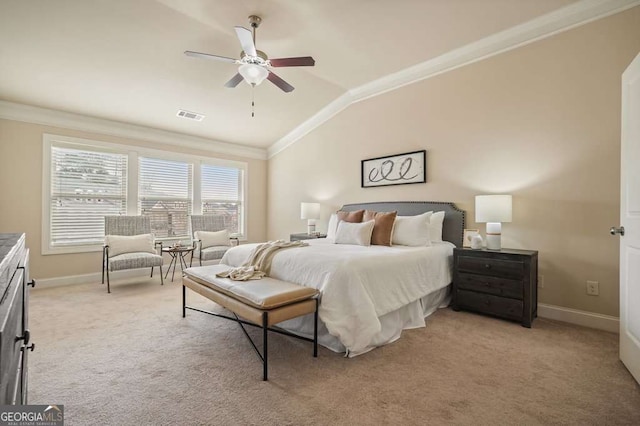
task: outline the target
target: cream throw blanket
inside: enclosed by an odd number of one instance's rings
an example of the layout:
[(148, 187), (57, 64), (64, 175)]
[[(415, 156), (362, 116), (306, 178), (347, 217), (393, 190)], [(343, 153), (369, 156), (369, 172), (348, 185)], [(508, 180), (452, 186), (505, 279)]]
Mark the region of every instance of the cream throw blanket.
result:
[(273, 257), (279, 250), (296, 247), (301, 247), (308, 246), (308, 242), (300, 241), (287, 242), (283, 240), (276, 240), (258, 245), (250, 254), (247, 260), (241, 266), (225, 271), (216, 274), (217, 277), (226, 278), (237, 281), (243, 281), (260, 279), (269, 274)]

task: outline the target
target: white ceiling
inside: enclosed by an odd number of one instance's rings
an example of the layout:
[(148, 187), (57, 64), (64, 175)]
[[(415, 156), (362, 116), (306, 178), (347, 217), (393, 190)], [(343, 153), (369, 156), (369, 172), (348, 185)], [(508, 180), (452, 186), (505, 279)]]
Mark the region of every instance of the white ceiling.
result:
[[(182, 0), (25, 0), (0, 2), (0, 99), (140, 125), (265, 149), (348, 90), (438, 56), (482, 38), (566, 6), (576, 0)], [(273, 70), (297, 89), (287, 95), (266, 81), (255, 89), (256, 116), (251, 118), (251, 88), (243, 82), (233, 90), (222, 86), (236, 71), (235, 65), (186, 57), (182, 51), (193, 50), (237, 58), (241, 50), (233, 28), (237, 25), (249, 27), (246, 17), (251, 14), (259, 14), (264, 20), (258, 31), (256, 45), (271, 57), (314, 56), (316, 67), (278, 68)], [(204, 114), (205, 121), (195, 122), (175, 117), (179, 108)]]

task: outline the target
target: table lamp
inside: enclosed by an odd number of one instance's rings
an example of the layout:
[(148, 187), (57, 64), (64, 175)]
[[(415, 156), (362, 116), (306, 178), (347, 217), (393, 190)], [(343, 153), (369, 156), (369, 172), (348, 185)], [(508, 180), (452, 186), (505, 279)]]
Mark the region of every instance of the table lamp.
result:
[(316, 221), (320, 216), (320, 203), (311, 203), (301, 202), (301, 219), (307, 219), (308, 235), (311, 235), (315, 233)]
[(501, 226), (502, 222), (512, 222), (512, 195), (479, 195), (475, 197), (475, 221), (478, 223), (486, 223), (486, 233), (487, 249), (492, 250), (501, 250)]

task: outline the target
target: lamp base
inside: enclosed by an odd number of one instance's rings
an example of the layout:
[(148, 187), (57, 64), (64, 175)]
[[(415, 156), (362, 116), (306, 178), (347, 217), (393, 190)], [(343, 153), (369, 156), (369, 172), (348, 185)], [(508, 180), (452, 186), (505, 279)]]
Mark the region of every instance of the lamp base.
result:
[(316, 232), (316, 227), (315, 220), (309, 218), (307, 228), (308, 226), (308, 235), (314, 235)]
[(487, 244), (486, 248), (489, 250), (501, 250), (501, 223), (487, 223), (486, 228), (486, 240)]

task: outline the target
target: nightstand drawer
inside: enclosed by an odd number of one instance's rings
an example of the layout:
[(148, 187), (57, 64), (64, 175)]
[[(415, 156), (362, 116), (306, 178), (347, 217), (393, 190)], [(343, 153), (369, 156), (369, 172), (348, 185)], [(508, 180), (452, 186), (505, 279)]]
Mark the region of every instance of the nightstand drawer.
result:
[(521, 320), (523, 316), (523, 301), (485, 294), (462, 290), (456, 291), (456, 302), (459, 307), (514, 320)]
[(457, 287), (461, 289), (474, 291), (522, 300), (523, 298), (523, 285), (521, 281), (507, 279), (495, 277), (470, 274), (466, 273), (459, 273), (457, 283)]
[(475, 257), (459, 256), (457, 265), (456, 266), (459, 271), (468, 272), (476, 274), (495, 276), (499, 276), (505, 278), (514, 279), (518, 280), (524, 278), (525, 265), (523, 262), (507, 260), (485, 258)]

